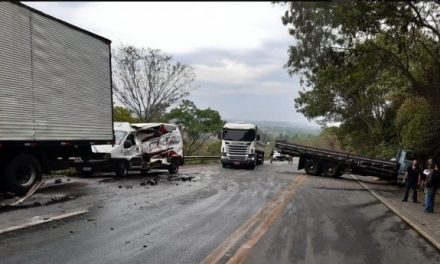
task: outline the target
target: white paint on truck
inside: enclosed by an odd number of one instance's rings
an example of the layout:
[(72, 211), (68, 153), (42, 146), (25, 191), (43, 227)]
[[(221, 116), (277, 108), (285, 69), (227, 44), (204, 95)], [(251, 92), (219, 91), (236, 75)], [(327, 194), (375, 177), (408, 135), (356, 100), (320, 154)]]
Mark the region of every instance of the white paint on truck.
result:
[(223, 167), (240, 165), (244, 165), (253, 169), (257, 165), (263, 164), (264, 160), (264, 144), (260, 140), (260, 132), (255, 124), (240, 122), (231, 122), (225, 124), (222, 132), (218, 138), (222, 139), (221, 154), (221, 160)]

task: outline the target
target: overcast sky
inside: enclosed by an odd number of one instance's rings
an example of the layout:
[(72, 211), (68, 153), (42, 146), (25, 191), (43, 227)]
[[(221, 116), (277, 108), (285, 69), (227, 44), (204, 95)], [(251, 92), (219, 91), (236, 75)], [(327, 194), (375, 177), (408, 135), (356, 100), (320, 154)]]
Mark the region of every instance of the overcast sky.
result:
[(295, 111), (294, 100), (300, 88), (298, 78), (289, 76), (283, 66), (287, 60), (287, 49), (293, 42), (281, 20), (286, 8), (269, 2), (186, 2), (22, 2), (32, 7), (58, 18), (112, 40), (112, 47), (116, 47), (121, 43), (163, 50), (176, 60), (193, 66), (196, 72), (199, 89), (193, 92), (189, 99), (193, 100), (200, 109), (210, 107), (219, 111), (223, 118), (236, 119), (279, 121), (307, 124), (317, 127), (316, 123), (309, 123), (305, 117)]

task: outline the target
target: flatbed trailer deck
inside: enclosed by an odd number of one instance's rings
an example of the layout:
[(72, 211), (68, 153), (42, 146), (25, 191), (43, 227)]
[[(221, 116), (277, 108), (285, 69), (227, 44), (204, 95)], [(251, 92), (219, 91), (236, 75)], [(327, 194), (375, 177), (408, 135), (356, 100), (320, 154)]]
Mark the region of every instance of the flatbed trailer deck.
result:
[(276, 142), (275, 146), (280, 153), (296, 157), (299, 157), (298, 170), (304, 169), (308, 175), (316, 175), (323, 174), (327, 176), (338, 177), (345, 173), (349, 173), (364, 176), (375, 176), (392, 181), (396, 181), (398, 177), (404, 170), (408, 166), (409, 162), (407, 158), (409, 153), (406, 151), (399, 151), (396, 161), (391, 161), (375, 159), (370, 158), (339, 151), (335, 151), (319, 148), (284, 142)]

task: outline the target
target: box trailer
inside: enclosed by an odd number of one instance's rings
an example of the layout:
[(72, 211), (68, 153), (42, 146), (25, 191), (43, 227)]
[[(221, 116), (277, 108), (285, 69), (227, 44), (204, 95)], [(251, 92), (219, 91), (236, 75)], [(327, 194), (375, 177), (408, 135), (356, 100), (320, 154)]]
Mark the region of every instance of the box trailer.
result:
[(19, 194), (28, 191), (34, 183), (41, 180), (42, 174), (69, 166), (69, 158), (76, 157), (88, 158), (91, 154), (91, 145), (102, 144), (112, 144), (114, 140), (112, 117), (113, 104), (112, 99), (111, 59), (110, 40), (104, 38), (17, 2), (0, 2), (0, 179), (2, 188)]

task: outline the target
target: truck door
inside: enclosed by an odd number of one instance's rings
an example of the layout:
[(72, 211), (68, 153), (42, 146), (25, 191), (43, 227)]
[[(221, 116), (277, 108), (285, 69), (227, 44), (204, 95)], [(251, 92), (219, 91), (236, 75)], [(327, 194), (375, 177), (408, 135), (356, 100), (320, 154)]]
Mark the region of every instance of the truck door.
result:
[(136, 145), (135, 137), (134, 135), (130, 133), (125, 140), (124, 143), (122, 151), (123, 156), (129, 157), (137, 155), (139, 151), (139, 148), (137, 144)]

